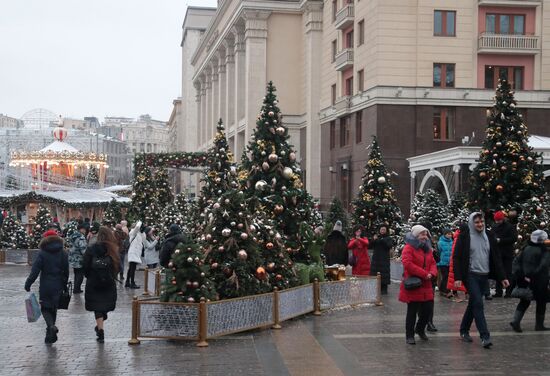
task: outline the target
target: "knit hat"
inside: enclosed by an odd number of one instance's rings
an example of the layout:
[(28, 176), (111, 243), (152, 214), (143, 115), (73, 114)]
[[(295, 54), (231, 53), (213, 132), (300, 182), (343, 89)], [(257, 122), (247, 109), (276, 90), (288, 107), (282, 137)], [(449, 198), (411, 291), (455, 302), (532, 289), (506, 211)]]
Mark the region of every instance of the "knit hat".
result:
[(182, 231), (179, 225), (175, 224), (171, 224), (169, 228), (169, 233), (172, 234), (177, 234), (182, 232)]
[(452, 233), (452, 230), (449, 228), (443, 228), (442, 233), (444, 235), (448, 233)]
[(58, 236), (58, 234), (55, 230), (51, 229), (43, 233), (42, 237), (45, 238), (51, 236)]
[(546, 240), (548, 239), (548, 235), (545, 231), (541, 230), (536, 230), (530, 234), (530, 241), (533, 243), (538, 244), (542, 243)]
[(498, 211), (494, 213), (494, 220), (497, 221), (501, 221), (505, 219), (506, 215), (504, 211)]
[(416, 238), (423, 232), (425, 231), (429, 233), (428, 229), (425, 227), (421, 225), (416, 225), (411, 228), (411, 234)]
[(337, 231), (342, 232), (342, 222), (339, 220), (337, 220), (333, 228), (334, 231)]

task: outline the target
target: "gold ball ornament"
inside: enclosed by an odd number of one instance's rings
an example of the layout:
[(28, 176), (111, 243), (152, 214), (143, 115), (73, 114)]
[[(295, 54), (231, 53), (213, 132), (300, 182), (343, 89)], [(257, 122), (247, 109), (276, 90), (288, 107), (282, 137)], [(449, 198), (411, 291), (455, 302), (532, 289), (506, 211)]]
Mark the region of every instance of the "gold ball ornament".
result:
[(278, 204), (276, 206), (275, 204), (274, 210), (275, 214), (279, 215), (284, 211), (284, 207), (282, 205)]
[(495, 189), (498, 193), (499, 191), (499, 193), (504, 191), (504, 186), (499, 184), (499, 186), (498, 184), (495, 188)]
[(285, 167), (283, 170), (282, 174), (285, 179), (290, 179), (293, 175), (293, 170), (289, 167)]
[(269, 162), (274, 163), (276, 163), (278, 160), (278, 155), (274, 153), (273, 153), (268, 156), (268, 158)]
[(265, 279), (267, 275), (266, 272), (266, 270), (262, 267), (261, 266), (256, 269), (256, 273), (255, 274), (258, 279)]

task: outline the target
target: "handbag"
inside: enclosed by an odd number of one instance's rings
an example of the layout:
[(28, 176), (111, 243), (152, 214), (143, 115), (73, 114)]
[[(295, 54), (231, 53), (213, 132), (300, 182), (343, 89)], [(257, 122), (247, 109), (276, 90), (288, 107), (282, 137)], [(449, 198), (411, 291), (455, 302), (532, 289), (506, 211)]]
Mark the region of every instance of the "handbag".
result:
[(512, 290), (511, 297), (514, 298), (518, 298), (522, 300), (526, 300), (530, 301), (533, 300), (533, 294), (532, 290), (528, 287), (521, 287), (517, 286)]
[[(403, 280), (403, 285), (406, 290), (413, 290), (418, 288), (422, 286), (423, 282), (421, 278), (416, 276), (410, 276)], [(424, 253), (424, 257), (423, 268), (424, 270), (426, 263), (426, 258)]]
[(348, 264), (353, 267), (354, 266), (356, 266), (357, 262), (357, 257), (351, 253), (348, 258)]
[(58, 307), (58, 309), (64, 309), (64, 310), (68, 309), (72, 294), (72, 282), (69, 281), (63, 290), (59, 298)]
[(41, 314), (41, 312), (39, 304), (35, 294), (31, 292), (25, 300), (25, 304), (28, 322), (35, 322), (40, 318)]

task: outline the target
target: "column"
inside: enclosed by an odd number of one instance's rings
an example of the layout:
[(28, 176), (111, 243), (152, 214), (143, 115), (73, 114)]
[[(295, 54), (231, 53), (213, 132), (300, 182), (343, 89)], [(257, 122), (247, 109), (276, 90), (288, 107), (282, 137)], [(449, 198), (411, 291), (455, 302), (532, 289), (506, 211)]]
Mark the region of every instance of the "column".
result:
[(227, 82), (226, 69), (225, 50), (221, 48), (218, 52), (218, 107), (217, 114), (218, 112), (218, 118), (222, 119), (225, 125), (227, 124), (226, 105), (227, 98), (226, 93)]
[(226, 90), (225, 97), (226, 108), (225, 113), (226, 119), (224, 119), (227, 125), (228, 131), (235, 123), (235, 110), (234, 112), (235, 104), (235, 71), (234, 48), (234, 40), (224, 40), (225, 52), (226, 74)]
[(246, 131), (244, 135), (245, 142), (249, 139), (256, 125), (256, 120), (264, 99), (267, 76), (266, 65), (267, 55), (267, 22), (270, 12), (244, 11), (245, 25), (245, 47), (246, 51), (245, 72), (245, 92), (246, 96), (245, 103), (245, 113)]
[[(201, 143), (200, 131), (201, 127), (201, 117), (202, 113), (201, 108), (201, 98), (202, 100), (201, 92), (201, 88), (200, 81), (196, 81), (193, 83), (196, 91), (195, 99), (197, 111), (196, 110), (197, 116), (196, 130), (195, 137), (196, 137), (195, 144), (198, 147)], [(186, 132), (188, 132), (191, 126), (189, 123), (186, 128)], [(183, 150), (187, 152), (192, 151), (196, 151), (196, 149), (191, 150), (187, 150), (187, 147)], [(188, 144), (187, 141), (183, 143)]]
[(206, 113), (207, 104), (207, 100), (206, 79), (206, 75), (202, 75), (201, 78), (201, 114), (200, 135), (200, 139), (201, 141), (198, 147), (202, 148), (205, 143), (206, 137), (207, 111)]
[(212, 120), (209, 128), (209, 137), (208, 142), (211, 143), (214, 137), (217, 123), (219, 119), (219, 104), (218, 106), (219, 98), (219, 86), (218, 65), (217, 60), (213, 60), (211, 64), (211, 70), (212, 92), (211, 115)]
[(234, 43), (233, 47), (234, 51), (235, 67), (235, 91), (234, 95), (235, 105), (235, 125), (238, 129), (240, 119), (244, 117), (245, 107), (245, 98), (244, 94), (245, 86), (245, 54), (244, 31), (244, 26), (235, 26), (231, 29), (234, 35)]
[(322, 48), (322, 35), (323, 3), (309, 1), (305, 3), (303, 17), (305, 24), (305, 29), (306, 33), (304, 46), (305, 58), (306, 108), (306, 150), (300, 153), (306, 157), (306, 180), (305, 184), (307, 189), (313, 197), (319, 199), (321, 195), (321, 127), (319, 118), (321, 85), (321, 74)]
[(205, 77), (206, 99), (205, 113), (204, 136), (204, 140), (203, 144), (206, 148), (210, 141), (210, 134), (209, 130), (211, 126), (212, 122), (212, 77), (211, 72), (209, 67), (205, 73)]

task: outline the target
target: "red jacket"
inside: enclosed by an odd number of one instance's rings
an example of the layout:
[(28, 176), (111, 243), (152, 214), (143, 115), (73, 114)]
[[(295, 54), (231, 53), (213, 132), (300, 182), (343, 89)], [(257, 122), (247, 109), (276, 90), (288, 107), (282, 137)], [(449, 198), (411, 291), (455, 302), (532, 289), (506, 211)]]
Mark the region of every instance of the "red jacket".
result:
[(466, 292), (466, 290), (464, 286), (464, 284), (462, 284), (460, 288), (458, 288), (454, 287), (455, 278), (454, 277), (454, 266), (453, 257), (454, 257), (456, 241), (460, 233), (461, 232), (457, 229), (453, 235), (453, 241), (452, 252), (450, 261), (448, 278), (447, 287), (448, 290), (458, 291), (462, 291)]
[(352, 238), (348, 243), (348, 249), (352, 250), (352, 254), (355, 256), (357, 261), (355, 266), (352, 267), (352, 274), (359, 276), (366, 276), (370, 275), (371, 262), (368, 253), (368, 245), (369, 243), (367, 238), (358, 238), (360, 239)]
[(406, 303), (413, 302), (422, 302), (434, 300), (434, 294), (431, 280), (426, 279), (429, 273), (435, 278), (437, 275), (437, 269), (432, 250), (426, 252), (419, 248), (414, 248), (411, 244), (406, 244), (402, 252), (403, 276), (403, 280), (411, 276), (415, 276), (421, 278), (423, 282), (422, 286), (413, 290), (406, 290), (403, 283), (401, 283), (399, 296), (399, 300)]

